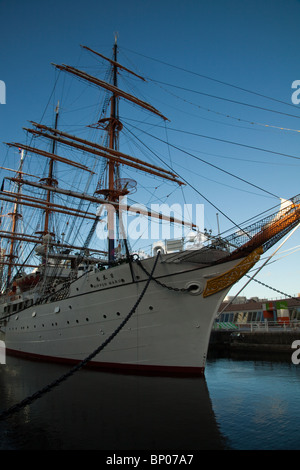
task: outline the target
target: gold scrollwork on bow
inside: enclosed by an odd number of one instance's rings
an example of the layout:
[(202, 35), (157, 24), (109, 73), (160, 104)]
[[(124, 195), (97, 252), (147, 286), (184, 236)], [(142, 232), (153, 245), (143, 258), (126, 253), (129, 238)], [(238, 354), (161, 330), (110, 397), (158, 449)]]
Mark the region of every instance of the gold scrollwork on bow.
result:
[(260, 255), (264, 252), (261, 246), (252, 252), (235, 266), (231, 269), (226, 272), (207, 281), (206, 286), (203, 293), (203, 298), (214, 294), (232, 285), (238, 281), (257, 262), (260, 258)]

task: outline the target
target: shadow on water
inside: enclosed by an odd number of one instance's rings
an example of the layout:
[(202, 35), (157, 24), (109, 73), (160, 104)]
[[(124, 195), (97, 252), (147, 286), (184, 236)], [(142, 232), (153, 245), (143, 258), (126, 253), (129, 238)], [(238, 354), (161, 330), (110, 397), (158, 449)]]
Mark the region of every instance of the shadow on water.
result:
[(207, 358), (211, 361), (221, 359), (231, 359), (240, 362), (247, 361), (271, 363), (277, 364), (275, 363), (291, 364), (291, 357), (293, 350), (285, 352), (280, 351), (280, 352), (257, 351), (255, 350), (233, 350), (227, 349), (223, 350), (219, 350), (209, 349)]
[[(205, 450), (226, 448), (226, 443), (220, 432), (216, 422), (205, 378), (182, 378), (144, 377), (104, 373), (82, 369), (53, 390), (0, 423), (1, 442), (0, 449), (34, 449), (51, 450), (66, 449), (123, 450), (201, 449)], [(1, 411), (6, 410), (62, 375), (69, 369), (65, 366), (35, 362), (9, 357), (6, 365), (0, 365)]]

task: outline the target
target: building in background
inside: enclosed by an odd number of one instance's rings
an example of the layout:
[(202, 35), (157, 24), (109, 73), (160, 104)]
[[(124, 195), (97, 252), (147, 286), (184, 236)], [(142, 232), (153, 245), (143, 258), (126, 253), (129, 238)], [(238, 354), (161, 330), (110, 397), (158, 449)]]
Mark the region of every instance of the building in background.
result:
[(221, 305), (219, 311), (220, 312), (216, 319), (216, 322), (228, 322), (236, 324), (243, 324), (255, 322), (262, 322), (266, 321), (271, 322), (285, 323), (287, 324), (294, 321), (300, 321), (300, 294), (296, 297), (273, 300), (254, 298), (248, 299), (245, 297), (238, 297), (232, 301), (232, 298), (228, 297), (225, 300)]

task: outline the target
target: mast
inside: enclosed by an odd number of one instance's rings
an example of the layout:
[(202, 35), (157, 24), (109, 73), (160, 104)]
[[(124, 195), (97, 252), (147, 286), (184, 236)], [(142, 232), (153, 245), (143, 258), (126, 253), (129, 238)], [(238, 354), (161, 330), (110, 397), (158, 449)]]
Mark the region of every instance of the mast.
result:
[[(20, 193), (20, 191), (22, 184), (22, 171), (24, 156), (23, 150), (20, 150), (21, 154), (19, 169), (17, 173), (16, 182), (17, 187), (16, 196), (13, 212), (12, 212), (7, 215), (11, 216), (12, 220), (11, 232), (12, 236), (16, 233), (17, 229), (18, 219), (22, 216), (19, 212), (19, 202), (17, 197)], [(7, 283), (7, 287), (9, 286), (11, 279), (12, 271), (14, 263), (14, 258), (16, 257), (15, 252), (15, 239), (12, 237), (10, 244), (9, 254), (7, 255), (8, 259)]]
[[(106, 149), (106, 156), (101, 150), (99, 145), (88, 143), (88, 146), (93, 148), (84, 148), (89, 152), (91, 152), (107, 158), (107, 184), (106, 188), (100, 188), (100, 180), (94, 194), (103, 194), (108, 205), (108, 261), (113, 263), (115, 256), (116, 230), (115, 217), (120, 230), (122, 223), (117, 206), (121, 195), (124, 195), (124, 188), (120, 188), (117, 180), (118, 176), (118, 171), (121, 164), (126, 164), (167, 179), (183, 184), (177, 180), (176, 175), (148, 164), (137, 162), (133, 162), (134, 159), (118, 152), (118, 140), (119, 132), (122, 128), (122, 124), (119, 120), (119, 99), (121, 98), (133, 103), (160, 117), (165, 120), (168, 120), (161, 112), (148, 103), (118, 88), (118, 70), (123, 69), (145, 82), (144, 78), (136, 74), (122, 65), (118, 63), (117, 58), (118, 49), (117, 44), (117, 35), (115, 35), (115, 40), (113, 48), (113, 59), (109, 59), (101, 54), (85, 46), (82, 47), (104, 59), (109, 61), (112, 67), (112, 81), (108, 83), (72, 66), (53, 64), (58, 70), (67, 72), (74, 75), (80, 79), (107, 90), (111, 92), (110, 105), (110, 115), (108, 118), (100, 119), (97, 124), (89, 127), (103, 128), (107, 131), (108, 139), (108, 145)], [(79, 139), (75, 138), (72, 142), (63, 142), (78, 147), (78, 143)], [(125, 237), (124, 241), (127, 257), (130, 258), (127, 244)], [(34, 131), (34, 132), (49, 138), (57, 138), (40, 132)]]
[[(85, 46), (81, 46), (110, 62), (112, 75), (109, 84), (73, 67), (54, 64), (59, 70), (63, 70), (106, 90), (110, 93), (110, 107), (108, 117), (99, 120), (97, 124), (89, 127), (104, 128), (108, 138), (105, 147), (58, 130), (59, 104), (55, 111), (55, 123), (53, 128), (34, 123), (35, 130), (31, 129), (25, 129), (36, 136), (52, 139), (52, 151), (45, 151), (38, 148), (14, 142), (6, 145), (18, 147), (35, 156), (49, 158), (47, 175), (37, 183), (26, 181), (22, 177), (22, 184), (28, 184), (46, 191), (43, 201), (33, 197), (21, 195), (15, 196), (14, 201), (19, 205), (26, 205), (44, 210), (44, 219), (41, 231), (36, 232), (36, 236), (51, 235), (51, 216), (54, 211), (70, 215), (77, 214), (81, 217), (94, 219), (94, 223), (85, 243), (84, 248), (88, 245), (100, 219), (99, 214), (95, 217), (90, 213), (75, 212), (70, 206), (66, 208), (53, 203), (53, 192), (65, 194), (84, 200), (100, 203), (106, 207), (108, 214), (107, 218), (108, 232), (108, 262), (112, 263), (115, 259), (116, 246), (122, 227), (122, 210), (133, 211), (129, 206), (119, 207), (121, 197), (130, 193), (130, 180), (120, 181), (119, 176), (119, 169), (124, 165), (154, 176), (174, 182), (180, 185), (185, 183), (180, 181), (175, 173), (165, 169), (125, 154), (119, 151), (119, 133), (122, 127), (119, 117), (119, 100), (124, 99), (162, 118), (168, 120), (158, 110), (148, 103), (118, 88), (118, 76), (119, 70), (124, 70), (145, 81), (142, 77), (129, 70), (117, 61), (118, 50), (116, 34), (113, 49), (113, 58), (109, 59)], [(104, 186), (100, 179), (93, 197), (89, 199), (85, 193), (78, 194), (73, 191), (65, 191), (59, 187), (54, 175), (55, 161), (92, 173), (91, 169), (85, 165), (56, 154), (57, 142), (63, 145), (106, 159), (106, 182)], [(123, 247), (130, 262), (129, 251), (126, 238), (121, 237)], [(146, 208), (145, 215), (152, 217), (161, 218), (160, 214), (153, 214)], [(8, 200), (14, 196), (2, 191), (2, 198)], [(19, 178), (7, 178), (19, 183)], [(16, 238), (12, 235), (12, 243)], [(96, 197), (101, 194), (103, 198)], [(21, 177), (21, 173), (17, 174)]]
[[(53, 170), (54, 160), (50, 158), (48, 177), (47, 184), (51, 185), (55, 185), (55, 181), (53, 178)], [(48, 206), (45, 212), (44, 230), (45, 234), (49, 232), (49, 219), (51, 210)], [(56, 113), (55, 118), (55, 124), (54, 128), (57, 129), (59, 110), (59, 104), (58, 102), (55, 112)], [(48, 191), (47, 196), (47, 203), (50, 203), (52, 193), (50, 192), (52, 191)], [(52, 152), (54, 155), (55, 151), (55, 145), (56, 147), (55, 141), (53, 141), (52, 146)]]
[[(111, 107), (109, 129), (109, 148), (112, 150), (118, 150), (118, 131), (117, 131), (119, 119), (118, 118), (118, 98), (113, 91), (111, 99)], [(109, 261), (114, 261), (115, 236), (114, 210), (108, 210), (108, 255)], [(115, 191), (115, 172), (116, 166), (115, 162), (110, 159), (108, 163), (108, 187), (109, 189), (108, 200), (115, 203), (118, 199), (118, 195)], [(113, 83), (114, 87), (117, 87), (117, 35), (115, 35), (115, 41), (113, 49), (113, 58), (114, 62), (112, 66), (113, 68)]]
[[(48, 190), (46, 199), (47, 205), (45, 210), (44, 225), (44, 231), (42, 232), (37, 232), (42, 234), (45, 235), (50, 232), (49, 231), (49, 226), (51, 210), (50, 204), (52, 195), (52, 192)], [(41, 180), (43, 182), (50, 186), (55, 186), (57, 183), (53, 176), (54, 159), (50, 158), (48, 173), (48, 177)], [(57, 127), (59, 111), (59, 101), (55, 110), (55, 124), (54, 129), (58, 128)], [(55, 152), (56, 143), (53, 139), (52, 146), (52, 154), (56, 153)]]

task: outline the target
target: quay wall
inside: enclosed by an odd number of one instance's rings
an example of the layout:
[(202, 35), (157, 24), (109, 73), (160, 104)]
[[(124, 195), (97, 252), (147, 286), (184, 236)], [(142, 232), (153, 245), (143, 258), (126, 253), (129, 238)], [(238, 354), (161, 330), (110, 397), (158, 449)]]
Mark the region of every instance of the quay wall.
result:
[(250, 332), (252, 331), (247, 332), (241, 331), (241, 332), (221, 330), (213, 330), (211, 334), (209, 348), (210, 351), (220, 351), (224, 350), (241, 351), (273, 352), (275, 353), (284, 352), (292, 353), (292, 343), (296, 340), (300, 340), (300, 331), (296, 332), (283, 331), (279, 332)]

